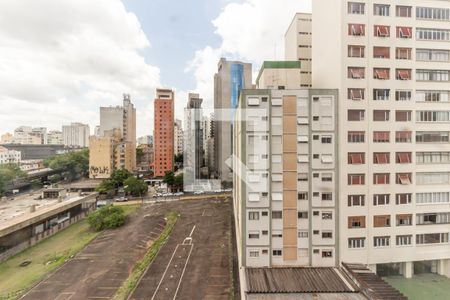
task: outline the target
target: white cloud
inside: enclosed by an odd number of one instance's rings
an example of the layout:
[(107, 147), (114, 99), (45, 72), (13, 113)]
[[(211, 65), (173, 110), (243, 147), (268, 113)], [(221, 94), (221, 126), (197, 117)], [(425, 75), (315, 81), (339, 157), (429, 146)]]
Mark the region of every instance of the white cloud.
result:
[(217, 64), (220, 58), (235, 59), (253, 63), (255, 72), (264, 60), (284, 60), (284, 35), (296, 12), (306, 12), (311, 11), (311, 0), (299, 0), (295, 1), (289, 0), (245, 0), (238, 3), (227, 3), (217, 18), (212, 21), (217, 33), (221, 38), (221, 44), (217, 49), (209, 46), (197, 51), (194, 58), (189, 62), (186, 70), (193, 73), (196, 79), (196, 90), (206, 99), (204, 107), (213, 108), (213, 77), (217, 69)]
[(62, 124), (77, 121), (86, 122), (93, 126), (98, 123), (98, 106), (103, 105), (115, 105), (121, 102), (122, 93), (130, 93), (138, 109), (138, 133), (143, 134), (148, 132), (148, 112), (139, 112), (141, 108), (146, 110), (154, 94), (154, 88), (160, 85), (159, 69), (146, 63), (140, 52), (150, 46), (149, 41), (142, 30), (139, 22), (134, 14), (127, 12), (121, 0), (66, 0), (62, 1), (44, 0), (37, 1), (16, 0), (0, 2), (0, 83), (0, 129), (10, 131), (20, 125), (44, 125), (57, 130)]

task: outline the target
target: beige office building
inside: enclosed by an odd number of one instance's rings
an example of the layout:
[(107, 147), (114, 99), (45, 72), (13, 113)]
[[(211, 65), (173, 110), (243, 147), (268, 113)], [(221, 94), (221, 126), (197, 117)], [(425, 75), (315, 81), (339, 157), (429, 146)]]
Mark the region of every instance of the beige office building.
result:
[[(337, 132), (336, 107), (338, 100), (336, 90), (299, 89), (299, 82), (289, 84), (290, 74), (299, 74), (300, 64), (297, 60), (293, 62), (265, 62), (258, 77), (258, 89), (242, 91), (235, 119), (234, 144), (233, 152), (236, 156), (234, 163), (234, 202), (239, 261), (242, 267), (320, 266), (335, 266), (337, 262), (337, 165), (336, 146)], [(287, 74), (285, 83), (281, 77), (274, 86), (268, 78), (272, 78), (274, 74)]]
[(301, 88), (308, 88), (312, 87), (312, 74), (311, 76), (312, 68), (312, 15), (307, 13), (297, 13), (294, 17), (285, 35), (285, 61), (300, 61), (301, 63), (300, 76), (301, 78), (299, 83)]
[(387, 268), (396, 269), (405, 276), (410, 277), (418, 267), (450, 277), (450, 247), (449, 243), (450, 225), (450, 109), (449, 102), (450, 84), (450, 2), (434, 0), (373, 1), (313, 0), (312, 41), (312, 69), (313, 87), (339, 89), (338, 129), (339, 171), (339, 260), (343, 262), (367, 264), (380, 272)]

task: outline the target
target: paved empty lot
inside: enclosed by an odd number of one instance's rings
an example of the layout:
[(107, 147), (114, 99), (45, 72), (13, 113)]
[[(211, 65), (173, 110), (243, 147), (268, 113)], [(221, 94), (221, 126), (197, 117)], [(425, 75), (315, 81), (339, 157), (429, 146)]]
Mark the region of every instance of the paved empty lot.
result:
[(180, 212), (181, 216), (176, 225), (168, 241), (162, 248), (142, 278), (130, 299), (136, 300), (153, 299), (229, 299), (232, 288), (232, 284), (230, 259), (232, 254), (231, 245), (232, 234), (231, 229), (231, 200), (202, 200), (171, 203), (157, 204), (153, 207), (163, 206), (167, 210), (174, 210)]
[(100, 235), (70, 261), (65, 264), (48, 278), (40, 283), (26, 294), (22, 299), (31, 300), (49, 300), (108, 299), (112, 297), (123, 282), (128, 276), (136, 262), (143, 257), (152, 241), (159, 236), (165, 224), (163, 210), (146, 207), (129, 216), (126, 225), (118, 229), (104, 232)]

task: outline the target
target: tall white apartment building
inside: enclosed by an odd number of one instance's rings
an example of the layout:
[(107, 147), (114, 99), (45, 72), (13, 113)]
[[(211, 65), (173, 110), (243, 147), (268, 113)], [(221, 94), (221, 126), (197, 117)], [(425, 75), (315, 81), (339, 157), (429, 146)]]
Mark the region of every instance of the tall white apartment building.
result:
[(90, 129), (88, 124), (76, 123), (72, 123), (69, 125), (63, 125), (62, 129), (63, 143), (65, 146), (74, 147), (81, 147), (79, 148), (89, 147), (89, 143)]
[(178, 119), (176, 119), (174, 123), (174, 152), (177, 156), (178, 155), (183, 153), (184, 145), (184, 134), (182, 126), (182, 121)]
[(308, 88), (312, 86), (312, 74), (311, 76), (312, 68), (312, 15), (309, 13), (296, 13), (285, 35), (285, 61), (301, 61), (300, 76), (300, 88)]
[(234, 182), (234, 202), (239, 261), (242, 267), (320, 266), (336, 266), (338, 257), (337, 248), (338, 239), (337, 230), (337, 157), (336, 153), (337, 125), (336, 121), (337, 90), (327, 90), (299, 89), (298, 83), (279, 82), (281, 88), (267, 86), (268, 79), (277, 73), (296, 74), (300, 68), (299, 61), (289, 62), (265, 62), (258, 77), (258, 89), (242, 91), (235, 119), (233, 150), (235, 157), (233, 170)]
[(401, 274), (407, 277), (413, 276), (415, 264), (428, 264), (433, 271), (450, 277), (450, 247), (449, 243), (450, 225), (450, 107), (449, 103), (450, 83), (450, 1), (430, 0), (364, 0), (345, 1), (341, 0), (313, 0), (312, 41), (312, 84), (315, 89), (328, 88), (339, 89), (338, 121), (339, 177), (339, 261), (351, 263), (363, 263), (379, 269), (386, 266), (398, 266)]

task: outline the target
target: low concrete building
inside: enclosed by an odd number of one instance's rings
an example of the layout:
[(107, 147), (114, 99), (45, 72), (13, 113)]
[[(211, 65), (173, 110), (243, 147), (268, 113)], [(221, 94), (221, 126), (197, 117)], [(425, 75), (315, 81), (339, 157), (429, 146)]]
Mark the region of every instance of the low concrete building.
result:
[(0, 165), (5, 164), (13, 163), (14, 164), (20, 164), (21, 160), (21, 152), (12, 149), (10, 150), (4, 147), (0, 146)]
[(62, 188), (47, 188), (42, 191), (42, 199), (62, 199), (66, 197), (66, 190)]

